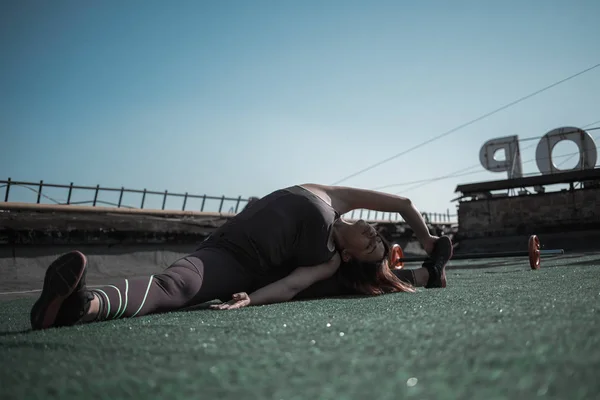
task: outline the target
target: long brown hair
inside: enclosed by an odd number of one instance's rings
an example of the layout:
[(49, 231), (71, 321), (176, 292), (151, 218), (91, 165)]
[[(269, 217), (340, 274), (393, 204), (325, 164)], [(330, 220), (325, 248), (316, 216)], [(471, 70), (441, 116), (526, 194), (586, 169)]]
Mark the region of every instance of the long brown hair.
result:
[(353, 259), (348, 262), (343, 262), (338, 271), (340, 275), (341, 281), (347, 287), (361, 294), (372, 295), (377, 295), (396, 292), (416, 292), (415, 288), (408, 283), (400, 280), (389, 268), (389, 260), (390, 244), (379, 234), (385, 249), (383, 260), (376, 262), (363, 262)]

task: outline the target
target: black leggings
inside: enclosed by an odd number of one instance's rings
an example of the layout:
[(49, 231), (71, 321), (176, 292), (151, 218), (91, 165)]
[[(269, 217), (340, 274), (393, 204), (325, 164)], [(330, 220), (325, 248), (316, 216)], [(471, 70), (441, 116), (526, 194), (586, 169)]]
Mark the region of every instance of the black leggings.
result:
[(202, 249), (175, 262), (161, 273), (156, 275), (122, 279), (117, 280), (111, 284), (91, 289), (100, 299), (101, 303), (100, 314), (97, 319), (104, 320), (132, 317), (178, 310), (200, 304), (217, 299), (224, 301), (230, 300), (233, 294), (238, 292), (251, 291), (254, 285), (255, 277), (247, 271), (227, 252), (217, 249)]
[[(216, 299), (227, 301), (231, 299), (233, 294), (239, 292), (251, 292), (257, 288), (258, 277), (250, 273), (229, 253), (223, 250), (206, 248), (198, 251), (176, 261), (160, 274), (140, 277), (120, 279), (111, 284), (91, 289), (100, 299), (101, 305), (98, 320), (107, 320), (140, 316), (157, 313), (180, 310), (184, 308), (195, 306)], [(295, 299), (331, 297), (354, 294), (345, 289), (335, 277), (318, 282), (298, 294)], [(414, 276), (411, 270), (397, 270), (393, 272), (402, 280), (414, 285)]]

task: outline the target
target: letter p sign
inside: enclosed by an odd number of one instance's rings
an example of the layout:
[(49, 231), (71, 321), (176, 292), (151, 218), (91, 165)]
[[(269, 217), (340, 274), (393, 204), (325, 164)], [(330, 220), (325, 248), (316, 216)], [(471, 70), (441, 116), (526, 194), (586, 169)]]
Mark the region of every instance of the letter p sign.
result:
[[(574, 142), (577, 146), (579, 151), (579, 162), (572, 170), (595, 169), (598, 154), (594, 140), (586, 131), (575, 127), (561, 127), (546, 133), (540, 140), (536, 149), (536, 160), (538, 168), (543, 175), (569, 171), (560, 169), (552, 161), (552, 151), (557, 143), (565, 140)], [(480, 162), (485, 169), (494, 172), (500, 172), (507, 171), (509, 179), (522, 177), (522, 168), (518, 137), (515, 135), (488, 140), (480, 150)], [(504, 158), (497, 158), (497, 153), (503, 151)]]
[[(480, 151), (480, 161), (483, 167), (489, 171), (498, 172), (507, 171), (509, 179), (522, 177), (522, 173), (520, 151), (519, 147), (518, 136), (516, 135), (488, 140), (482, 147)], [(504, 158), (497, 158), (498, 153), (504, 152)]]

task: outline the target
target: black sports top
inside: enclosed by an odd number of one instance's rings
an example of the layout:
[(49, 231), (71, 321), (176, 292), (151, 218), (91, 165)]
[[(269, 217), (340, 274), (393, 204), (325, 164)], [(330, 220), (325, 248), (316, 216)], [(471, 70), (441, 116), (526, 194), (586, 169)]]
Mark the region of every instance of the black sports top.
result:
[(301, 186), (293, 186), (285, 189), (278, 190), (254, 202), (219, 228), (201, 244), (199, 248), (215, 247), (229, 250), (243, 266), (253, 272), (264, 274), (279, 268), (278, 272), (290, 271), (298, 266), (311, 266), (323, 263), (331, 259), (336, 250), (330, 237), (334, 223), (340, 216), (334, 209), (319, 197)]

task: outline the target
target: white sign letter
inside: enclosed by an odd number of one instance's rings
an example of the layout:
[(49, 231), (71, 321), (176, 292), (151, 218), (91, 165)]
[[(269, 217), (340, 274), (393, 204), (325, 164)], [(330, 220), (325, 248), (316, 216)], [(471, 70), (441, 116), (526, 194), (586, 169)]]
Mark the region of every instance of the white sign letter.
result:
[[(492, 139), (484, 143), (480, 151), (480, 161), (483, 167), (488, 170), (494, 172), (499, 172), (508, 171), (508, 179), (518, 178), (522, 177), (522, 168), (518, 136), (514, 135), (500, 138)], [(499, 150), (504, 150), (505, 157), (501, 160), (495, 159), (495, 155)]]
[(595, 142), (589, 133), (581, 129), (573, 127), (561, 127), (553, 130), (545, 134), (540, 140), (536, 149), (536, 160), (538, 168), (543, 175), (559, 172), (565, 172), (569, 170), (562, 170), (557, 168), (552, 161), (552, 151), (555, 145), (564, 140), (569, 140), (575, 143), (579, 150), (579, 160), (576, 166), (570, 170), (591, 169), (595, 168), (597, 160), (597, 152)]

